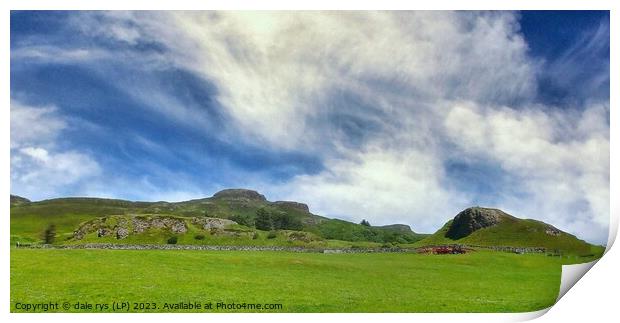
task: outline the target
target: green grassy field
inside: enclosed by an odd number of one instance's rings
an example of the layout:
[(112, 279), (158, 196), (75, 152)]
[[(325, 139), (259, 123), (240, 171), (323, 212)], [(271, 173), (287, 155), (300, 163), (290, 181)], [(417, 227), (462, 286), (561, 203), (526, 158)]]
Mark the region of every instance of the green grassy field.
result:
[(11, 311), (17, 312), (16, 303), (78, 302), (101, 303), (124, 302), (137, 302), (156, 303), (157, 311), (171, 311), (163, 309), (164, 303), (193, 302), (210, 303), (282, 303), (281, 312), (520, 312), (538, 310), (553, 305), (558, 293), (562, 263), (588, 261), (582, 258), (567, 259), (536, 254), (523, 255), (486, 251), (473, 252), (463, 255), (430, 255), (395, 253), (363, 254), (332, 254), (272, 252), (152, 250), (146, 251), (110, 250), (11, 249)]

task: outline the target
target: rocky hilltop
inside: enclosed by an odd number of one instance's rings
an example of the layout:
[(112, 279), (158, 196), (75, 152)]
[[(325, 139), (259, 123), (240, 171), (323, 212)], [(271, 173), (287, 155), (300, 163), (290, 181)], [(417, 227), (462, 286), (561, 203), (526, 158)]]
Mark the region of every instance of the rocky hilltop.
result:
[(309, 213), (309, 208), (307, 204), (291, 201), (277, 201), (272, 203), (274, 204), (274, 205), (286, 207), (300, 210), (301, 211)]
[(467, 236), (477, 230), (496, 225), (506, 218), (515, 218), (510, 215), (498, 209), (478, 207), (470, 207), (457, 214), (453, 220), (446, 234), (446, 237), (456, 240)]
[(214, 194), (212, 198), (225, 199), (242, 199), (262, 201), (267, 201), (264, 195), (261, 194), (256, 191), (247, 189), (225, 189)]
[(495, 208), (471, 207), (460, 212), (435, 233), (415, 243), (420, 246), (439, 245), (449, 245), (456, 244), (474, 246), (531, 248), (540, 248), (552, 251), (561, 251), (581, 255), (589, 255), (592, 251), (592, 245), (568, 233), (561, 231), (553, 226), (538, 220), (518, 218), (503, 211)]

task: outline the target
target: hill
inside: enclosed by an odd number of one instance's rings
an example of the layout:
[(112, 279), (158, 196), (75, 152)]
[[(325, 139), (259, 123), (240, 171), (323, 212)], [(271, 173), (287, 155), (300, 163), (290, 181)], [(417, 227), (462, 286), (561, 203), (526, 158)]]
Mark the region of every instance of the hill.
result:
[(592, 245), (572, 235), (543, 222), (530, 219), (520, 219), (497, 209), (478, 207), (471, 207), (462, 211), (435, 233), (426, 238), (415, 243), (416, 246), (457, 244), (481, 246), (530, 247), (539, 247), (554, 251), (572, 254), (585, 255), (599, 252), (601, 247)]
[(30, 203), (31, 201), (25, 198), (15, 195), (10, 195), (10, 206), (14, 206)]
[[(257, 213), (261, 209), (275, 225), (273, 229), (281, 231), (301, 231), (319, 239), (382, 244), (389, 243), (413, 243), (427, 236), (412, 231), (408, 226), (402, 225), (379, 227), (369, 227), (343, 220), (331, 219), (311, 213), (307, 204), (291, 201), (268, 201), (265, 196), (253, 190), (241, 189), (228, 189), (215, 193), (212, 197), (172, 203), (163, 201), (155, 202), (137, 202), (114, 199), (90, 198), (61, 198), (11, 205), (11, 241), (36, 242), (41, 241), (42, 232), (51, 225), (55, 226), (57, 241), (68, 241), (72, 239), (75, 231), (87, 222), (118, 216), (154, 216), (179, 217), (191, 221), (191, 218), (214, 218), (232, 220), (237, 227), (257, 232), (259, 237), (266, 235), (265, 228), (257, 229), (256, 221)], [(170, 236), (170, 231), (159, 234), (159, 238), (151, 240), (165, 243), (164, 236)], [(134, 239), (142, 240), (150, 238), (143, 236)], [(219, 236), (218, 241), (230, 240)], [(191, 236), (188, 241), (198, 243)]]

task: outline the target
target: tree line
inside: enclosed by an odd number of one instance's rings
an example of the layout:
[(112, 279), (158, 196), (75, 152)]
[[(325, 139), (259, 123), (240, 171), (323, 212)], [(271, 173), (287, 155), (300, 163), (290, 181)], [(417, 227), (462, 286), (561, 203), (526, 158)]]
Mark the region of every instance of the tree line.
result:
[(303, 229), (303, 224), (299, 219), (285, 212), (270, 210), (265, 208), (261, 208), (257, 210), (254, 218), (247, 215), (233, 215), (230, 219), (238, 223), (239, 224), (265, 231), (278, 230), (296, 230), (298, 231)]

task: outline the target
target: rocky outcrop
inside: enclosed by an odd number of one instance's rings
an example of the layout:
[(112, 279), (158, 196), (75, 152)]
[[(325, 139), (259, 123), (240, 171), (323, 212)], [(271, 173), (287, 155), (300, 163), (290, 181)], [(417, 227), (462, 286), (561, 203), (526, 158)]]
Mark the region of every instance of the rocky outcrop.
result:
[(230, 220), (226, 219), (214, 218), (203, 217), (199, 218), (197, 217), (192, 218), (192, 223), (199, 226), (205, 230), (218, 229), (222, 230), (230, 225), (237, 224), (237, 222)]
[[(150, 219), (150, 228), (159, 229), (167, 229), (174, 233), (183, 233), (187, 232), (187, 228), (184, 220), (182, 219), (167, 217), (155, 217)], [(135, 233), (135, 228), (134, 231)]]
[(291, 201), (277, 201), (273, 203), (274, 205), (279, 206), (291, 208), (303, 211), (304, 212), (309, 213), (309, 208), (307, 204)]
[(559, 236), (561, 233), (562, 232), (558, 229), (550, 225), (547, 225), (546, 230), (545, 228), (545, 233), (548, 235), (555, 236)]
[(451, 239), (456, 240), (465, 237), (478, 230), (484, 228), (496, 225), (505, 217), (512, 217), (500, 210), (496, 209), (477, 207), (472, 207), (464, 210), (458, 214), (453, 220), (445, 236)]
[(214, 194), (213, 196), (214, 198), (229, 199), (239, 199), (263, 201), (265, 202), (267, 201), (264, 195), (261, 194), (256, 191), (252, 190), (244, 189), (225, 189)]
[(116, 229), (116, 238), (119, 239), (123, 239), (129, 236), (129, 230), (126, 228), (120, 227)]
[(73, 238), (77, 240), (81, 240), (88, 234), (96, 232), (97, 237), (115, 236), (118, 239), (124, 239), (131, 234), (140, 234), (152, 229), (159, 230), (167, 230), (175, 234), (185, 234), (188, 230), (188, 226), (187, 221), (199, 226), (206, 230), (213, 229), (224, 230), (228, 226), (237, 223), (230, 220), (224, 219), (200, 217), (188, 218), (187, 219), (169, 216), (160, 216), (140, 215), (138, 216), (111, 216), (94, 219), (82, 224), (73, 234)]

